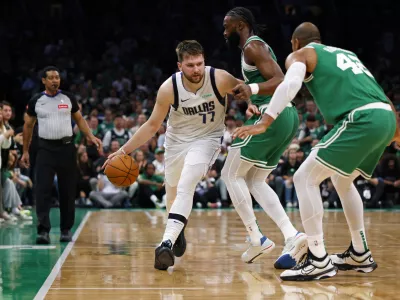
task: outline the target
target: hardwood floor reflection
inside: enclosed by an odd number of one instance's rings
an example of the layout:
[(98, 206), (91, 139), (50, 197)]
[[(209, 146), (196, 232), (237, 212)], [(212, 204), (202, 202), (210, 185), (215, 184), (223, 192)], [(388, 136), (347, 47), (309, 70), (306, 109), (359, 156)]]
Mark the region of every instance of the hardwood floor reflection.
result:
[[(164, 300), (205, 299), (346, 299), (350, 297), (358, 299), (399, 299), (397, 288), (400, 277), (400, 260), (396, 254), (400, 235), (399, 212), (367, 212), (365, 216), (368, 242), (378, 266), (375, 272), (368, 274), (352, 272), (340, 272), (336, 277), (323, 281), (299, 283), (281, 282), (279, 278), (280, 271), (273, 269), (273, 262), (283, 249), (283, 237), (274, 223), (262, 211), (257, 214), (262, 231), (278, 245), (269, 257), (264, 258), (251, 265), (241, 263), (240, 256), (246, 248), (244, 227), (235, 211), (212, 211), (193, 211), (186, 230), (186, 235), (188, 242), (187, 251), (181, 259), (177, 259), (176, 265), (167, 271), (154, 270), (154, 250), (162, 237), (166, 216), (165, 211), (101, 211), (93, 213), (84, 228), (47, 295), (46, 299), (160, 299)], [(343, 212), (326, 212), (324, 218), (324, 226), (327, 249), (331, 253), (344, 251), (350, 243), (350, 238)], [(289, 212), (289, 216), (297, 228), (302, 229), (299, 212)]]

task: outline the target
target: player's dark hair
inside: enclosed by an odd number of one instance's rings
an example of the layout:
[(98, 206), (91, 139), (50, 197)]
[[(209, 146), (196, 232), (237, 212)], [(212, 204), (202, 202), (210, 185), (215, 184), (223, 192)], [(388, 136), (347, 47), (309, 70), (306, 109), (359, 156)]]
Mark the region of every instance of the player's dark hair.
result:
[(266, 28), (266, 26), (265, 25), (257, 24), (255, 20), (255, 18), (252, 12), (248, 9), (244, 7), (236, 7), (232, 9), (226, 14), (226, 15), (240, 20), (246, 23), (254, 34), (260, 34), (264, 32)]
[(204, 57), (204, 50), (201, 44), (195, 40), (184, 40), (177, 45), (176, 51), (177, 57), (179, 62), (183, 62), (184, 56), (188, 55), (192, 56), (203, 55)]
[(56, 72), (60, 73), (60, 71), (57, 67), (53, 66), (48, 66), (44, 68), (42, 72), (42, 76), (40, 77), (45, 78), (47, 77), (47, 72), (50, 71), (58, 71)]

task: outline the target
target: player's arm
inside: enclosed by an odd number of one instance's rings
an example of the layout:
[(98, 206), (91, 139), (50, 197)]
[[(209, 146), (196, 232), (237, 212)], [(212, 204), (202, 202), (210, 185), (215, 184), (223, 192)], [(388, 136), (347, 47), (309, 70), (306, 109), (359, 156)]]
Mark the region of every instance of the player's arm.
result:
[[(220, 94), (224, 97), (228, 94), (234, 94), (234, 89), (241, 84), (245, 85), (243, 81), (239, 79), (236, 78), (226, 71), (221, 69), (216, 69), (216, 82), (217, 88)], [(248, 103), (248, 109), (251, 114), (260, 114), (260, 113), (257, 106), (253, 105), (249, 102)]]
[(261, 83), (241, 84), (237, 86), (234, 90), (236, 94), (238, 99), (245, 100), (249, 99), (251, 95), (255, 94), (266, 95), (272, 95), (278, 86), (284, 79), (284, 75), (280, 67), (272, 57), (267, 45), (260, 42), (254, 41), (249, 44), (244, 50), (244, 55), (248, 63), (255, 65), (261, 74), (267, 81)]
[(166, 117), (168, 113), (170, 107), (174, 102), (174, 98), (172, 80), (170, 77), (168, 80), (163, 83), (159, 89), (156, 102), (152, 113), (148, 120), (144, 123), (126, 143), (117, 151), (109, 156), (103, 167), (104, 168), (112, 157), (122, 153), (129, 154), (153, 137), (159, 129)]
[(304, 48), (289, 55), (286, 61), (286, 67), (288, 70), (282, 83), (278, 87), (275, 92), (266, 111), (261, 120), (257, 125), (240, 127), (235, 130), (233, 137), (245, 138), (249, 135), (256, 135), (265, 132), (267, 129), (289, 103), (296, 95), (300, 89), (303, 81), (306, 75), (307, 71), (311, 73), (314, 70), (316, 62), (316, 55), (314, 49)]

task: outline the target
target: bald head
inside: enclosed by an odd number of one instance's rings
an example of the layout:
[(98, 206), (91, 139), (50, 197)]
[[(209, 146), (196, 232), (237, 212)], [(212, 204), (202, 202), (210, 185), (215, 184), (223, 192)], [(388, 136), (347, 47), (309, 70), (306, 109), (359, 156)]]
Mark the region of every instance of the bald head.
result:
[(305, 22), (301, 24), (295, 29), (295, 30), (292, 36), (292, 40), (296, 40), (297, 39), (300, 45), (300, 48), (306, 46), (308, 43), (313, 42), (321, 42), (321, 38), (319, 30), (315, 25), (309, 22)]

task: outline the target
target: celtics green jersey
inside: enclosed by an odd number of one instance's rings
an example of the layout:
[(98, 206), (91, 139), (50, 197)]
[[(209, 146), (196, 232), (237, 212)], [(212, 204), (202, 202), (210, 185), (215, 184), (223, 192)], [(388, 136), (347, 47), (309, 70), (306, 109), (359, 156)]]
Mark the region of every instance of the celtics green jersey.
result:
[[(246, 84), (259, 83), (267, 81), (262, 75), (259, 71), (256, 66), (248, 65), (245, 61), (244, 56), (244, 52), (242, 51), (241, 65), (242, 73), (244, 79)], [(250, 98), (252, 103), (259, 106), (265, 104), (269, 103), (273, 95), (268, 96), (262, 95), (252, 95)], [(269, 50), (270, 53), (273, 59), (276, 61), (276, 57), (272, 49), (268, 45), (267, 43), (257, 36), (250, 36), (243, 47), (243, 49), (252, 41), (259, 41), (265, 44)]]
[(353, 52), (337, 48), (316, 43), (310, 43), (305, 47), (315, 49), (317, 56), (317, 64), (312, 74), (304, 80), (305, 84), (314, 98), (315, 102), (322, 114), (328, 124), (335, 124), (345, 117), (348, 113), (357, 108), (370, 103), (380, 102), (389, 103), (382, 89), (376, 81), (374, 77)]

